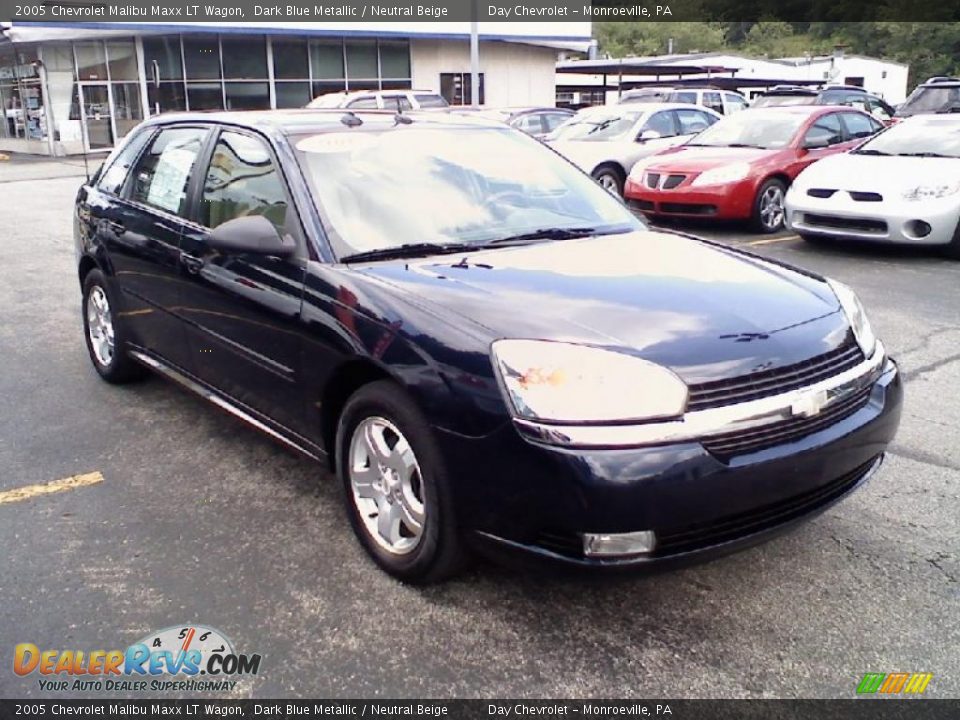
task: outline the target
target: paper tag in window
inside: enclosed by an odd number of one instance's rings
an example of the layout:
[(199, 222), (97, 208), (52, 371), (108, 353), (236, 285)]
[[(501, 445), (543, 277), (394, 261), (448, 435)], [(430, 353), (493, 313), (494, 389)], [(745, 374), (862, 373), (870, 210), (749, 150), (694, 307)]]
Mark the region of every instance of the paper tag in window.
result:
[(299, 151), (306, 153), (346, 153), (369, 148), (376, 144), (377, 139), (370, 134), (354, 132), (335, 132), (315, 135), (301, 140), (296, 147)]
[(174, 213), (178, 212), (185, 193), (188, 178), (196, 155), (193, 151), (182, 148), (169, 148), (163, 152), (159, 160), (151, 182), (147, 197), (147, 203)]

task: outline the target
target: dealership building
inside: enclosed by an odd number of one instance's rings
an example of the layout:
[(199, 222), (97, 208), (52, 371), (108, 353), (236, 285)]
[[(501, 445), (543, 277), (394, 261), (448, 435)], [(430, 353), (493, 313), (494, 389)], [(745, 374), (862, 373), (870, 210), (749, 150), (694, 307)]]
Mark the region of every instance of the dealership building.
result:
[[(258, 109), (300, 107), (316, 96), (335, 91), (412, 88), (438, 91), (452, 104), (469, 104), (471, 95), (469, 22), (355, 23), (56, 23), (0, 23), (0, 151), (61, 155), (107, 150), (143, 119), (162, 112)], [(590, 22), (563, 23), (480, 23), (480, 103), (499, 106), (555, 104), (555, 64), (560, 51), (585, 51), (590, 43)]]

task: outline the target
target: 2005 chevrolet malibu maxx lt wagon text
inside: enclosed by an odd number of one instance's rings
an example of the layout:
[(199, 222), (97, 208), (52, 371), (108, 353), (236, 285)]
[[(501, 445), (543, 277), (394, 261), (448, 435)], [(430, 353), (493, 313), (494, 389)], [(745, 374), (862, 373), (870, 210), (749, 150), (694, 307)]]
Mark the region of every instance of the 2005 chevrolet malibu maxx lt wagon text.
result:
[(757, 542), (829, 506), (861, 484), (877, 467), (898, 426), (902, 395), (900, 378), (851, 289), (813, 274), (680, 234), (648, 230), (624, 205), (569, 162), (524, 133), (480, 119), (432, 115), (305, 110), (285, 112), (162, 116), (139, 126), (77, 195), (75, 234), (86, 343), (96, 371), (108, 382), (129, 381), (148, 369), (167, 375), (256, 427), (334, 468), (342, 483), (350, 521), (363, 546), (383, 569), (404, 580), (425, 582), (451, 575), (471, 548), (593, 568), (654, 567), (725, 552)]

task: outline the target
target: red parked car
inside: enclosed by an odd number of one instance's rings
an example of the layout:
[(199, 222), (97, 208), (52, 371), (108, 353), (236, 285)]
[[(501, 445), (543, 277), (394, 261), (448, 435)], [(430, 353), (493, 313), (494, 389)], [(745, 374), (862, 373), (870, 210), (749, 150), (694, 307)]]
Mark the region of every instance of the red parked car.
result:
[(849, 107), (833, 106), (787, 106), (748, 110), (725, 117), (684, 144), (668, 149), (637, 163), (626, 182), (624, 195), (630, 205), (649, 216), (713, 218), (720, 220), (748, 220), (755, 230), (772, 234), (784, 226), (784, 199), (787, 187), (804, 168), (821, 158), (848, 150), (884, 127), (869, 114)]

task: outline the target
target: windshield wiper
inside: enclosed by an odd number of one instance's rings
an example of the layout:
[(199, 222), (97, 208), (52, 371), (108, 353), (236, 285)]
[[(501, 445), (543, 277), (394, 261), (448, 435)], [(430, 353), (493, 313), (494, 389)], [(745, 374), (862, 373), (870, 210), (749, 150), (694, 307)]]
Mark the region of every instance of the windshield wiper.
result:
[(452, 243), (448, 244), (436, 243), (409, 243), (398, 246), (382, 248), (360, 252), (344, 256), (339, 260), (344, 263), (377, 260), (383, 260), (444, 254), (467, 251), (475, 248), (476, 246), (464, 243)]
[(756, 144), (738, 143), (731, 143), (726, 145), (726, 147), (735, 148), (740, 148), (763, 149), (767, 149), (764, 147)]
[(850, 154), (858, 154), (876, 156), (890, 156), (890, 153), (878, 150), (872, 149), (858, 149), (860, 150), (855, 150)]
[(896, 155), (903, 157), (937, 158), (947, 158), (956, 159), (955, 156), (950, 156), (935, 152), (916, 152), (912, 153), (899, 153)]
[(575, 239), (597, 235), (617, 234), (630, 232), (630, 228), (623, 226), (617, 226), (613, 228), (577, 227), (547, 227), (523, 233), (503, 237), (483, 243), (478, 247), (483, 247), (526, 242), (540, 240), (560, 240)]

